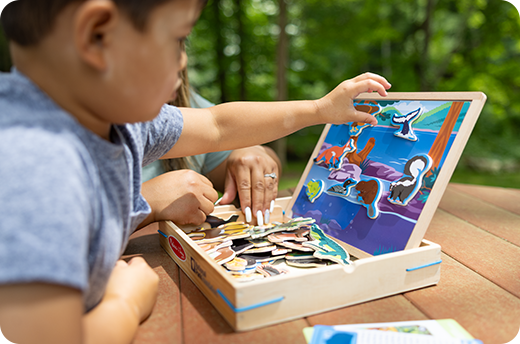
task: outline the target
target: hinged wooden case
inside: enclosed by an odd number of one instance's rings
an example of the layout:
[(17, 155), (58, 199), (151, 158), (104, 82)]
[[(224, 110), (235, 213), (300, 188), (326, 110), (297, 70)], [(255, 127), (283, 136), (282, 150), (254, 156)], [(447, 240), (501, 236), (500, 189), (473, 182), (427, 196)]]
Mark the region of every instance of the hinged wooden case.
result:
[[(160, 244), (236, 331), (245, 331), (436, 284), (440, 277), (441, 249), (439, 245), (422, 239), (426, 231), (485, 101), (485, 95), (478, 92), (460, 93), (391, 93), (385, 98), (368, 94), (362, 95), (355, 103), (359, 110), (370, 111), (378, 117), (379, 125), (372, 128), (363, 128), (365, 137), (355, 136), (356, 122), (336, 127), (327, 126), (292, 197), (277, 199), (271, 220), (285, 223), (293, 213), (300, 216), (320, 213), (319, 226), (358, 259), (350, 265), (331, 265), (324, 267), (303, 269), (284, 275), (247, 282), (237, 282), (185, 234), (194, 226), (181, 228), (169, 221), (160, 223)], [(413, 223), (401, 240), (400, 246), (392, 243), (394, 249), (372, 250), (376, 246), (383, 247), (386, 239), (375, 238), (376, 242), (363, 243), (356, 231), (356, 240), (348, 238), (353, 222), (360, 232), (364, 222), (372, 230), (381, 227), (398, 233), (397, 218)], [(410, 177), (416, 177), (415, 189), (406, 193), (409, 199), (400, 198), (390, 191), (401, 182), (409, 181)], [(378, 195), (369, 204), (363, 196), (364, 188), (355, 188), (377, 178)], [(232, 214), (239, 214), (239, 222), (244, 220), (243, 214), (233, 206), (218, 206), (213, 214), (225, 218)], [(331, 147), (347, 147), (341, 155), (329, 155), (328, 159), (319, 159), (323, 152)], [(342, 209), (322, 224), (322, 216), (326, 211), (325, 204), (331, 209)], [(386, 170), (390, 166), (391, 173), (374, 175), (374, 166)], [(321, 191), (314, 188), (315, 177), (321, 175)], [(316, 200), (324, 196), (324, 200), (316, 209)], [(343, 184), (349, 186), (352, 193), (344, 192)], [(357, 174), (349, 175), (349, 170), (359, 170)], [(413, 165), (411, 161), (420, 160), (425, 162)], [(372, 145), (372, 151), (367, 152), (366, 145)], [(418, 166), (423, 168), (420, 173), (413, 169)], [(406, 210), (411, 203), (414, 211)], [(353, 179), (348, 184), (341, 180)], [(330, 226), (332, 220), (339, 225)], [(309, 212), (301, 213), (307, 207)]]

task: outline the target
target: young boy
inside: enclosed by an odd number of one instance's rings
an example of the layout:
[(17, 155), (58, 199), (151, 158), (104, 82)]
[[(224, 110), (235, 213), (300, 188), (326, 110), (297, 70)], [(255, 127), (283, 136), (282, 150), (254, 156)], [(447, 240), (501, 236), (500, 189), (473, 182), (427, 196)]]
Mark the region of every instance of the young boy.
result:
[(179, 46), (196, 21), (202, 6), (199, 0), (87, 0), (17, 0), (6, 6), (1, 17), (16, 70), (0, 77), (0, 226), (0, 328), (7, 338), (16, 343), (127, 343), (131, 341), (140, 322), (148, 316), (154, 304), (158, 277), (142, 259), (134, 259), (127, 264), (118, 260), (132, 230), (151, 213), (155, 221), (165, 219), (168, 200), (150, 195), (147, 201), (140, 195), (140, 166), (163, 156), (176, 157), (249, 146), (270, 141), (309, 125), (355, 121), (377, 123), (374, 117), (354, 109), (353, 100), (360, 92), (373, 91), (385, 96), (390, 84), (381, 76), (366, 74), (344, 82), (320, 100), (276, 103), (229, 103), (206, 109), (180, 109), (161, 106), (171, 98), (180, 84), (178, 73), (185, 65), (186, 58)]

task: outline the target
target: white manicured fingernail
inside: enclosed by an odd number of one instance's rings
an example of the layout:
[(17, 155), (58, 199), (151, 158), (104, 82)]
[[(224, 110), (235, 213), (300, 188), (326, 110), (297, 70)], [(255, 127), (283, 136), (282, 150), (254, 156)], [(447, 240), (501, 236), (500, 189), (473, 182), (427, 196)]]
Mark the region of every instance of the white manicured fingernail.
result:
[(246, 222), (250, 223), (252, 220), (252, 215), (251, 208), (246, 206), (245, 211)]
[(264, 217), (266, 225), (267, 224), (271, 223), (270, 222), (270, 214), (269, 210), (265, 210)]
[(269, 210), (271, 214), (274, 210), (274, 205), (275, 203), (273, 199), (270, 204), (270, 210)]
[(258, 226), (262, 226), (264, 224), (263, 219), (263, 215), (261, 210), (260, 210), (258, 211), (257, 212), (257, 224)]
[(215, 203), (214, 205), (216, 206), (217, 204), (218, 206), (223, 197), (220, 197)]

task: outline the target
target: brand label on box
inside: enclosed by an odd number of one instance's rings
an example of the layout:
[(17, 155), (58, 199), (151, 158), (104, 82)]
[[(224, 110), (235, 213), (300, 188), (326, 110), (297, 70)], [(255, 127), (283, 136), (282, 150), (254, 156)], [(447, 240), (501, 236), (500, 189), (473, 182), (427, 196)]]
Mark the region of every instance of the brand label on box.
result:
[(178, 240), (174, 237), (173, 236), (169, 236), (168, 239), (169, 244), (171, 248), (174, 253), (180, 260), (185, 261), (186, 259), (186, 254), (182, 246)]

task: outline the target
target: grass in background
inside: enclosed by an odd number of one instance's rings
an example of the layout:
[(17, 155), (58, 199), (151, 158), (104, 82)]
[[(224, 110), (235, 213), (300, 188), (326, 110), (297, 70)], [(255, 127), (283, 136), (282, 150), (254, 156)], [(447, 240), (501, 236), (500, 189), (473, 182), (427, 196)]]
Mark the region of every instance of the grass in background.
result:
[[(476, 171), (465, 167), (458, 167), (455, 171), (450, 181), (454, 183), (470, 184), (492, 186), (520, 189), (520, 171), (515, 173), (508, 172), (500, 173), (489, 173)], [(283, 190), (296, 187), (302, 174), (305, 169), (307, 162), (294, 161), (290, 161), (284, 169), (279, 182), (279, 190)]]

